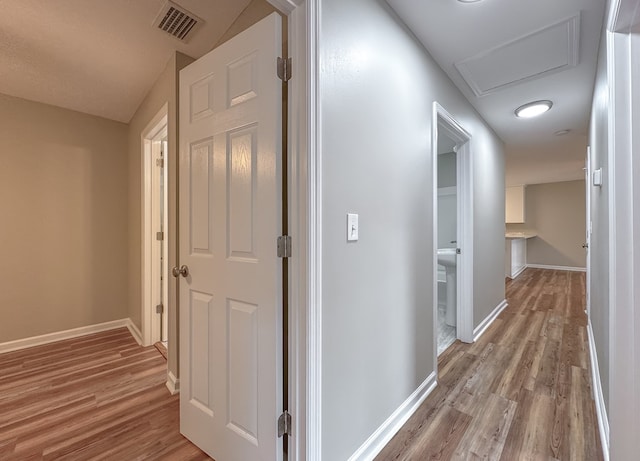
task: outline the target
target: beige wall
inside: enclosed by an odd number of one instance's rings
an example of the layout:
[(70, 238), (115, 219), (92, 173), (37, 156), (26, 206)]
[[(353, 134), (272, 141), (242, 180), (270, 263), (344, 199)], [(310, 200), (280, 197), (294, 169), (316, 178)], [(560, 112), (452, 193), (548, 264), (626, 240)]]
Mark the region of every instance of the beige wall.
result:
[[(272, 5), (265, 0), (252, 0), (242, 13), (236, 19), (218, 41), (212, 48), (212, 49), (227, 41), (241, 32), (245, 30), (270, 14), (277, 11)], [(284, 34), (283, 37), (287, 38)]]
[(586, 211), (585, 186), (584, 180), (528, 185), (525, 192), (525, 224), (507, 224), (507, 231), (533, 230), (537, 232), (538, 236), (527, 241), (527, 263), (554, 266), (563, 266), (584, 268), (586, 264), (586, 255), (582, 245), (585, 241)]
[[(169, 268), (177, 264), (177, 145), (179, 71), (194, 60), (178, 51), (168, 62), (164, 70), (140, 104), (128, 125), (54, 107), (0, 95), (0, 138), (3, 148), (0, 158), (0, 209), (4, 214), (3, 222), (12, 224), (0, 226), (0, 237), (6, 262), (0, 272), (7, 284), (0, 289), (0, 308), (7, 311), (0, 323), (0, 342), (129, 317), (138, 328), (142, 329), (142, 133), (164, 104), (168, 104), (169, 244)], [(274, 11), (266, 0), (253, 0), (225, 33), (217, 45), (231, 38)], [(178, 336), (177, 293), (175, 279), (169, 278), (169, 370), (178, 376)]]
[[(144, 130), (164, 105), (168, 103), (168, 138), (169, 148), (167, 166), (169, 211), (168, 215), (169, 269), (177, 264), (177, 142), (178, 111), (177, 100), (179, 71), (194, 60), (182, 53), (176, 53), (168, 62), (164, 70), (142, 102), (130, 122), (128, 135), (129, 151), (128, 165), (129, 169), (128, 181), (130, 193), (129, 200), (129, 240), (128, 244), (129, 254), (129, 271), (132, 275), (128, 295), (128, 315), (137, 327), (141, 329), (142, 301), (142, 207), (142, 187), (143, 143), (142, 138)], [(168, 302), (169, 316), (169, 358), (168, 369), (178, 377), (178, 324), (176, 280), (169, 276), (169, 298)]]
[(128, 317), (126, 287), (128, 283), (127, 248), (127, 125), (97, 117), (26, 100), (0, 95), (0, 211), (2, 215), (0, 227), (0, 281), (0, 343)]

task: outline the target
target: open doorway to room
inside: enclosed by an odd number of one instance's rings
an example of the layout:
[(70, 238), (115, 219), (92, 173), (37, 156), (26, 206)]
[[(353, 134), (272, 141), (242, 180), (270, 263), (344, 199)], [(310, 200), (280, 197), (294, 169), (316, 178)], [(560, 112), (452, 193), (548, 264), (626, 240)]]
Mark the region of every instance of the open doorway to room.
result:
[(433, 246), (434, 262), (434, 336), (436, 357), (448, 347), (457, 339), (466, 342), (473, 342), (473, 209), (471, 159), (469, 146), (470, 134), (441, 106), (434, 102), (433, 133), (434, 154), (433, 159), (433, 203), (434, 241)]
[(458, 212), (457, 201), (457, 151), (456, 142), (444, 132), (438, 136), (437, 155), (437, 198), (438, 206), (437, 259), (438, 263), (437, 282), (438, 287), (437, 322), (437, 347), (439, 355), (451, 345), (457, 339), (456, 324), (457, 311), (456, 274), (458, 241), (457, 216)]
[(143, 179), (142, 207), (143, 213), (142, 239), (143, 247), (143, 294), (142, 330), (144, 345), (160, 343), (159, 348), (166, 356), (168, 335), (168, 314), (167, 310), (168, 290), (168, 201), (167, 187), (168, 146), (167, 108), (166, 104), (147, 126), (142, 135), (143, 149), (142, 169)]

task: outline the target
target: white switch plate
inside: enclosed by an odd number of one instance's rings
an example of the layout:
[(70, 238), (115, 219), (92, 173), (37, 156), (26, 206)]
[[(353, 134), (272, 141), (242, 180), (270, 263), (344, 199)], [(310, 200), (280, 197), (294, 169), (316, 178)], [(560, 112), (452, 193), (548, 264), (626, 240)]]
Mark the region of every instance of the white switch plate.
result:
[(347, 213), (347, 241), (357, 241), (359, 233), (358, 218), (358, 214)]
[(596, 186), (602, 186), (603, 182), (602, 175), (602, 168), (600, 168), (593, 171), (593, 185)]

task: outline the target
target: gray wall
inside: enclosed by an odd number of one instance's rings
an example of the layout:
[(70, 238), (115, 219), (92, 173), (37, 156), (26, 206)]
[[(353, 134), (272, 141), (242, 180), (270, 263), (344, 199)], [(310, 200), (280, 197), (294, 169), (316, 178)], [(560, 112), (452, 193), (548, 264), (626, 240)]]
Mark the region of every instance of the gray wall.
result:
[(438, 188), (456, 186), (457, 176), (456, 152), (450, 152), (448, 153), (439, 154), (438, 159)]
[(527, 263), (532, 264), (586, 268), (586, 254), (582, 246), (586, 238), (586, 213), (585, 180), (580, 180), (528, 185), (525, 190), (525, 224), (507, 224), (507, 231), (531, 230), (537, 232), (537, 238), (527, 239)]
[(604, 400), (608, 412), (609, 408), (609, 263), (608, 255), (609, 241), (609, 185), (606, 180), (608, 173), (608, 105), (607, 55), (606, 42), (604, 35), (601, 40), (594, 94), (589, 137), (589, 141), (591, 148), (591, 163), (592, 169), (602, 168), (604, 181), (602, 187), (591, 187), (591, 209), (592, 231), (590, 246), (591, 256), (591, 281), (590, 288), (591, 310), (590, 316), (597, 354)]
[[(455, 248), (457, 243), (450, 243), (457, 239), (457, 197), (456, 193), (450, 194), (439, 190), (438, 201), (438, 248)], [(457, 177), (456, 152), (451, 152), (438, 155), (438, 189), (456, 187)]]
[[(474, 322), (477, 326), (504, 298), (504, 159), (502, 143), (384, 3), (365, 0), (324, 0), (321, 5), (320, 76), (322, 163), (322, 344), (322, 444), (323, 460), (346, 460), (434, 370), (432, 284), (433, 277), (432, 230), (432, 151), (431, 141), (432, 103), (437, 100), (472, 134), (471, 149), (474, 159), (475, 209)], [(346, 243), (346, 213), (359, 213), (360, 241)]]

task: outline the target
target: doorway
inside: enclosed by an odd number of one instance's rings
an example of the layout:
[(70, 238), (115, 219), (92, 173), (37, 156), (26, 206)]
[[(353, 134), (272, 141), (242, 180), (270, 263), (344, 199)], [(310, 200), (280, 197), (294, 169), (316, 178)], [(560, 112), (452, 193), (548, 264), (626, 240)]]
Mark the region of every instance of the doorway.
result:
[(591, 212), (591, 178), (592, 174), (591, 155), (591, 147), (587, 146), (585, 169), (585, 183), (586, 205), (586, 210), (585, 243), (583, 244), (586, 254), (586, 301), (585, 312), (589, 318), (591, 309), (590, 291), (591, 277), (591, 260), (590, 245), (592, 229)]
[(472, 161), (470, 147), (471, 135), (438, 103), (434, 101), (432, 130), (433, 162), (433, 207), (434, 307), (434, 352), (436, 365), (438, 355), (456, 339), (469, 343), (473, 341), (473, 206)]
[(445, 131), (438, 135), (437, 154), (437, 201), (438, 205), (437, 214), (438, 222), (437, 245), (437, 260), (438, 264), (437, 279), (438, 292), (437, 315), (437, 350), (438, 356), (451, 345), (457, 338), (456, 318), (457, 318), (456, 268), (458, 244), (458, 237), (457, 220), (458, 216), (457, 183), (457, 143)]
[(142, 134), (143, 150), (142, 168), (143, 182), (142, 200), (143, 216), (142, 234), (143, 254), (142, 333), (144, 346), (160, 342), (167, 348), (168, 330), (168, 312), (167, 308), (168, 292), (168, 201), (167, 186), (168, 174), (167, 170), (168, 162), (168, 107), (166, 104), (146, 127)]

